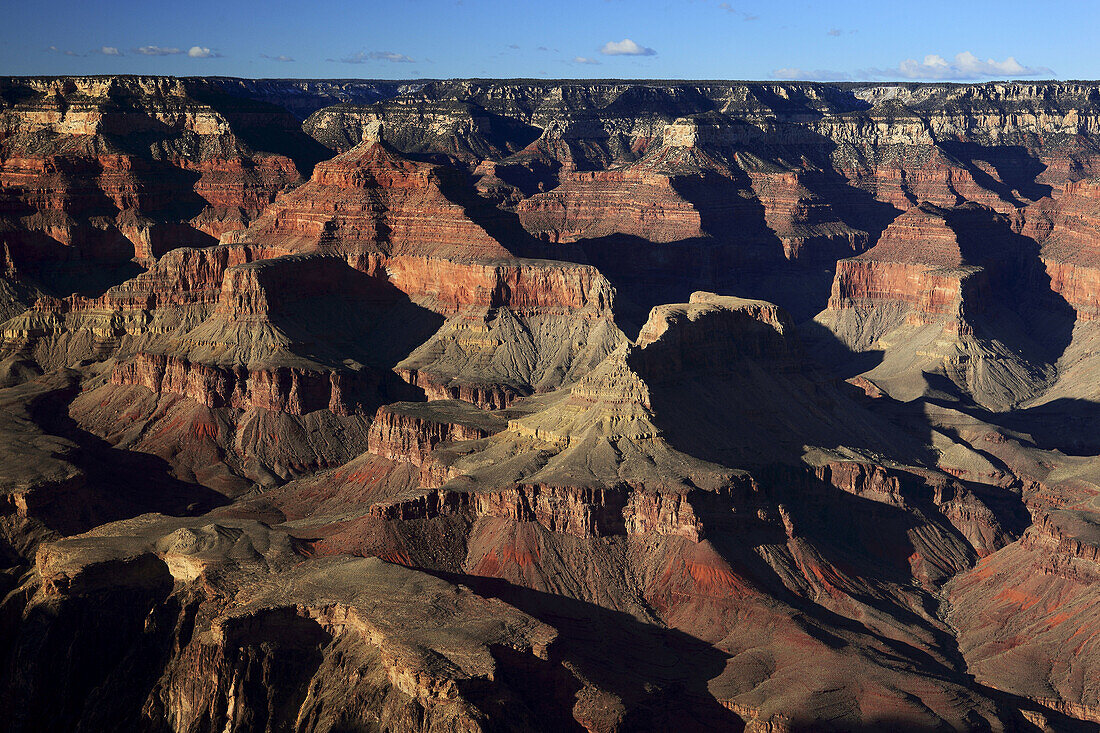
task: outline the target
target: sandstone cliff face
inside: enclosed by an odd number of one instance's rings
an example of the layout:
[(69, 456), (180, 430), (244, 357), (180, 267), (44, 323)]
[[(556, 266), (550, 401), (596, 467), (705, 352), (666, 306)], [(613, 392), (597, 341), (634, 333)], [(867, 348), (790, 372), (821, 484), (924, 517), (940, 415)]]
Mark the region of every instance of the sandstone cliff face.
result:
[(5, 79), (0, 84), (9, 100), (0, 110), (0, 205), (4, 213), (4, 237), (16, 261), (48, 281), (56, 274), (41, 262), (71, 261), (120, 262), (133, 258), (148, 261), (175, 247), (211, 243), (228, 230), (242, 228), (268, 205), (278, 190), (299, 180), (317, 158), (316, 144), (297, 130), (294, 120), (281, 108), (229, 96), (213, 82), (146, 77), (68, 78), (64, 79)]
[(449, 443), (481, 440), (505, 428), (507, 422), (473, 407), (474, 401), (435, 400), (424, 403), (397, 403), (380, 408), (371, 426), (368, 451), (372, 454), (394, 461), (410, 463), (419, 470), (421, 488), (432, 488), (440, 486), (453, 476), (446, 465), (435, 460), (433, 453), (437, 447)]
[(463, 207), (447, 198), (442, 189), (459, 185), (453, 170), (406, 160), (389, 152), (384, 144), (371, 138), (352, 150), (317, 166), (309, 183), (279, 198), (256, 226), (229, 241), (260, 241), (276, 243), (292, 250), (331, 250), (343, 253), (373, 253), (470, 257), (507, 257), (511, 253), (468, 217)]
[(972, 204), (947, 210), (924, 203), (896, 219), (884, 232), (876, 246), (858, 257), (838, 262), (828, 309), (818, 319), (854, 350), (883, 349), (883, 364), (865, 376), (881, 386), (893, 383), (894, 395), (904, 399), (921, 391), (928, 374), (943, 375), (974, 400), (999, 410), (1032, 398), (1050, 386), (1055, 376), (1054, 362), (1069, 343), (1068, 319), (1073, 310), (1049, 275), (1034, 241), (1011, 232), (1008, 219)]
[(1100, 186), (1093, 178), (1067, 184), (1052, 215), (1049, 231), (1035, 232), (1042, 243), (1041, 256), (1051, 279), (1051, 288), (1065, 298), (1075, 309), (1078, 319), (1084, 321), (1096, 320), (1098, 311), (1097, 292), (1097, 266), (1096, 238), (1100, 221)]
[(614, 234), (638, 236), (655, 242), (664, 243), (703, 235), (700, 214), (691, 204), (679, 196), (668, 177), (643, 171), (624, 170), (620, 171), (590, 171), (562, 174), (559, 186), (551, 192), (536, 195), (520, 203), (518, 210), (525, 227), (531, 232), (552, 242), (573, 242), (583, 238), (597, 238)]
[(493, 309), (506, 308), (518, 315), (560, 315), (578, 313), (588, 317), (608, 312), (613, 308), (614, 289), (596, 269), (590, 266), (559, 262), (513, 259), (501, 262), (466, 262), (418, 256), (398, 256), (384, 259), (387, 279), (398, 289), (432, 310), (448, 315), (456, 314), (470, 307)]
[(381, 380), (378, 375), (370, 373), (315, 372), (288, 367), (262, 369), (228, 368), (189, 362), (183, 359), (166, 355), (139, 353), (133, 360), (116, 366), (109, 379), (112, 384), (141, 386), (155, 393), (172, 393), (181, 395), (212, 408), (230, 407), (236, 409), (258, 408), (295, 415), (326, 409), (336, 415), (349, 415), (361, 410), (363, 398), (370, 401)]
[(965, 262), (955, 231), (949, 227), (942, 212), (932, 207), (914, 207), (892, 222), (872, 249), (854, 258), (838, 262), (829, 307), (832, 311), (854, 308), (864, 304), (871, 308), (901, 304), (908, 310), (907, 321), (915, 325), (934, 322), (945, 315), (957, 314), (963, 291), (963, 281), (973, 281), (978, 272), (976, 267)]
[(17, 730), (85, 728), (495, 730), (800, 730), (805, 728), (1066, 729), (1096, 718), (1095, 658), (1081, 641), (1094, 635), (1096, 352), (1094, 284), (1096, 85), (1068, 83), (962, 85), (638, 82), (185, 80), (133, 77), (0, 80), (0, 475), (0, 702)]
[[(408, 499), (374, 505), (371, 510), (373, 517), (387, 521), (429, 519), (449, 514), (468, 517), (473, 520), (488, 518), (505, 519), (514, 522), (533, 522), (552, 532), (588, 539), (620, 535), (646, 537), (675, 536), (698, 542), (702, 539), (704, 528), (692, 504), (692, 496), (624, 490), (600, 490), (525, 484), (508, 490), (474, 493), (439, 490)], [(726, 492), (744, 492), (744, 486)], [(708, 502), (706, 496), (694, 500)]]

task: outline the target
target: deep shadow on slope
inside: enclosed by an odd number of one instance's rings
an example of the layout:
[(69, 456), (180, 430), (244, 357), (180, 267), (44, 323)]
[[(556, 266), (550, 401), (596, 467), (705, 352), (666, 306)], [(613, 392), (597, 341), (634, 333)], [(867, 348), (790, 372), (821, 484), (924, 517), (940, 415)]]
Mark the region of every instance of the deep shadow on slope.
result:
[[(995, 192), (1003, 199), (1021, 207), (1051, 194), (1053, 189), (1050, 185), (1039, 183), (1038, 178), (1048, 167), (1021, 145), (985, 146), (977, 143), (948, 140), (937, 141), (937, 146), (962, 163), (977, 183), (986, 189)], [(992, 168), (997, 175), (996, 179), (986, 171), (986, 167)]]
[[(309, 256), (257, 261), (253, 266), (278, 268), (317, 267), (324, 275), (323, 287), (283, 291), (276, 289), (268, 296), (276, 301), (268, 315), (270, 322), (292, 340), (294, 353), (335, 369), (343, 368), (349, 357), (369, 367), (388, 371), (433, 335), (445, 321), (444, 317), (417, 304), (384, 277), (369, 275), (349, 266), (342, 257)], [(392, 386), (397, 375), (390, 374), (382, 380)], [(416, 398), (401, 397), (391, 401)]]
[(68, 414), (68, 404), (79, 392), (79, 385), (75, 381), (68, 389), (51, 392), (30, 405), (32, 417), (47, 432), (67, 438), (79, 446), (78, 465), (87, 472), (89, 486), (102, 495), (105, 502), (101, 514), (81, 526), (67, 528), (64, 532), (69, 535), (84, 531), (97, 525), (150, 512), (179, 516), (197, 516), (230, 502), (227, 497), (199, 484), (182, 481), (172, 476), (170, 464), (157, 456), (114, 448), (109, 443), (82, 429)]
[[(2, 728), (7, 731), (136, 730), (163, 731), (172, 730), (164, 703), (170, 692), (162, 687), (164, 674), (171, 674), (194, 635), (201, 596), (194, 592), (173, 593), (172, 579), (158, 559), (150, 559), (150, 582), (146, 585), (69, 595), (61, 603), (35, 606), (23, 621), (8, 655), (10, 666), (0, 670), (0, 703), (13, 712)], [(289, 730), (308, 694), (310, 682), (323, 661), (321, 650), (332, 638), (315, 622), (283, 609), (273, 609), (255, 619), (254, 639), (245, 634), (225, 646), (224, 656), (211, 655), (213, 686), (221, 675), (238, 680), (232, 704), (214, 698), (212, 707), (188, 712), (210, 731), (239, 726), (259, 730)], [(264, 623), (280, 632), (263, 636)]]
[(1070, 456), (1100, 456), (1100, 403), (1082, 399), (1059, 398), (1034, 407), (1014, 410), (1006, 413), (987, 413), (972, 405), (966, 406), (961, 409), (977, 418), (1018, 435), (1022, 442), (1030, 442), (1039, 449), (1057, 451)]
[(480, 595), (498, 598), (558, 629), (560, 634), (550, 651), (558, 661), (572, 664), (598, 687), (618, 695), (628, 708), (621, 730), (638, 731), (681, 730), (685, 731), (742, 730), (744, 726), (739, 717), (719, 704), (707, 689), (707, 681), (719, 675), (725, 667), (728, 656), (711, 646), (680, 631), (642, 622), (630, 615), (574, 599), (520, 587), (499, 579), (436, 571), (432, 573), (453, 583), (466, 585)]
[(227, 119), (234, 134), (252, 151), (259, 153), (273, 153), (286, 156), (292, 160), (303, 179), (309, 179), (316, 164), (334, 156), (333, 151), (326, 147), (303, 131), (299, 122), (283, 107), (267, 102), (230, 95), (215, 84), (193, 85), (189, 91), (198, 100), (208, 105)]
[(945, 221), (955, 233), (964, 262), (985, 268), (988, 275), (990, 292), (975, 294), (974, 303), (980, 309), (974, 316), (976, 336), (1001, 342), (1029, 362), (1054, 364), (1069, 345), (1077, 314), (1067, 300), (1051, 288), (1051, 280), (1039, 255), (1039, 245), (1032, 239), (1013, 232), (1006, 217), (978, 205), (965, 205), (947, 211)]
[[(797, 322), (807, 321), (826, 307), (837, 260), (858, 253), (820, 242), (794, 261), (786, 258), (780, 236), (767, 223), (764, 206), (754, 193), (746, 171), (733, 164), (727, 176), (714, 173), (674, 175), (670, 184), (699, 213), (701, 228), (708, 236), (659, 244), (634, 236), (620, 234), (578, 241), (586, 256), (618, 288), (621, 325), (627, 333), (635, 333), (652, 307), (661, 303), (682, 302), (696, 289), (768, 300), (785, 308)], [(736, 147), (736, 154), (768, 163), (778, 170), (797, 170), (808, 192), (830, 206), (838, 221), (866, 235), (866, 248), (873, 247), (884, 229), (902, 212), (849, 182), (832, 168), (831, 156), (837, 145), (830, 140), (805, 128), (795, 128), (796, 142), (785, 146), (767, 144), (763, 135), (759, 141)], [(810, 161), (810, 168), (789, 165), (785, 160)]]

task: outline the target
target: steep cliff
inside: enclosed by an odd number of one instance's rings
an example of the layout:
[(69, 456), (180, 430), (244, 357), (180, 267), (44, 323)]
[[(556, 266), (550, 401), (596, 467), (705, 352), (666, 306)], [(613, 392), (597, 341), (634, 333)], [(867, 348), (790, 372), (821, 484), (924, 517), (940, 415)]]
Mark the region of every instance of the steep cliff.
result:
[(480, 80), (394, 82), (100, 77), (0, 80), (0, 560), (0, 703), (10, 730), (130, 729), (473, 730), (1089, 730), (1097, 720), (1095, 621), (1098, 374), (1095, 151), (1100, 149), (1100, 87), (1092, 83), (893, 84)]
[(1048, 276), (1034, 240), (1014, 234), (1005, 218), (973, 203), (946, 210), (927, 203), (909, 210), (886, 229), (876, 246), (857, 257), (839, 262), (828, 309), (818, 318), (848, 347), (858, 351), (879, 350), (884, 354), (880, 365), (863, 375), (902, 400), (936, 387), (936, 377), (945, 377), (961, 393), (987, 407), (1004, 410), (1034, 397), (1051, 386), (1058, 375), (1054, 364), (1069, 344), (1073, 310)]
[(211, 243), (228, 230), (242, 228), (268, 205), (278, 190), (301, 179), (323, 155), (323, 148), (301, 132), (292, 116), (280, 107), (229, 95), (214, 81), (145, 77), (88, 77), (60, 79), (18, 78), (0, 79), (0, 199), (4, 216), (0, 228), (14, 262), (25, 271), (66, 294), (95, 284), (86, 271), (92, 266), (135, 259), (148, 261), (175, 247)]

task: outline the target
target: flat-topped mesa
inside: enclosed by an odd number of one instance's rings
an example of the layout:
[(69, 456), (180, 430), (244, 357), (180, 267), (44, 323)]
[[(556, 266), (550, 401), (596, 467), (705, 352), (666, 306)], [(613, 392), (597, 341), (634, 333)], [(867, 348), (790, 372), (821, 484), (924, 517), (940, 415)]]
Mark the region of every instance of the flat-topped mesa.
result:
[(465, 207), (450, 198), (446, 192), (465, 189), (460, 171), (402, 158), (382, 143), (366, 140), (355, 148), (316, 166), (310, 182), (279, 196), (269, 210), (247, 230), (227, 234), (225, 241), (241, 242), (262, 241), (302, 252), (323, 251), (348, 255), (362, 255), (374, 253), (465, 258), (507, 258), (512, 254), (469, 216)]
[(628, 344), (623, 344), (570, 388), (542, 398), (542, 410), (507, 420), (507, 428), (467, 448), (437, 449), (433, 459), (439, 466), (437, 474), (449, 480), (442, 491), (456, 494), (449, 502), (477, 502), (457, 494), (495, 494), (502, 485), (519, 484), (510, 506), (529, 492), (532, 502), (540, 492), (548, 502), (554, 495), (577, 505), (604, 504), (604, 500), (594, 501), (596, 496), (615, 498), (611, 512), (621, 528), (623, 507), (628, 501), (626, 486), (681, 493), (697, 486), (715, 490), (727, 484), (731, 474), (671, 450), (659, 439), (660, 431), (652, 424), (647, 386), (627, 364)]
[(649, 241), (663, 243), (704, 236), (700, 212), (679, 194), (668, 176), (650, 171), (628, 168), (604, 171), (561, 172), (559, 186), (552, 191), (536, 194), (520, 202), (516, 210), (525, 229), (535, 236), (554, 243), (565, 243), (617, 234), (637, 236)]
[(614, 288), (594, 266), (539, 260), (516, 259), (480, 262), (460, 261), (410, 255), (389, 257), (380, 261), (390, 283), (419, 304), (435, 312), (453, 315), (469, 307), (486, 308), (508, 308), (518, 315), (569, 314), (581, 317), (606, 316), (613, 307)]
[(793, 357), (799, 350), (792, 340), (793, 325), (788, 314), (773, 303), (705, 292), (694, 292), (687, 304), (668, 304), (654, 307), (637, 340), (638, 349), (632, 354), (632, 363), (636, 364), (647, 380), (675, 379), (684, 372), (703, 371), (711, 375), (721, 375), (738, 368), (738, 363), (746, 359), (769, 362), (770, 368), (795, 368)]
[[(684, 374), (703, 373), (720, 376), (737, 373), (748, 360), (765, 364), (772, 371), (796, 368), (792, 357), (798, 350), (790, 341), (791, 322), (786, 313), (771, 303), (697, 291), (688, 304), (655, 306), (635, 345), (623, 344), (571, 388), (567, 397), (549, 409), (510, 421), (508, 430), (555, 446), (560, 450), (573, 447), (582, 453), (593, 448), (586, 443), (596, 438), (617, 443), (621, 452), (627, 442), (644, 453), (653, 449), (662, 455), (668, 452), (654, 419), (651, 387), (682, 382)], [(654, 478), (659, 483), (675, 483), (675, 478)], [(660, 477), (663, 472), (654, 466), (652, 477)]]

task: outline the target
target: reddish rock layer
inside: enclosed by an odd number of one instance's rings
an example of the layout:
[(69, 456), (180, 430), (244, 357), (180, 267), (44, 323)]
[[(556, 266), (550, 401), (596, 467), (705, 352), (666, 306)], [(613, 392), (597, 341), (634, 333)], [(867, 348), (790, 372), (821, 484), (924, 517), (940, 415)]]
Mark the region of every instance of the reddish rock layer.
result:
[[(277, 191), (301, 178), (292, 156), (300, 151), (256, 152), (242, 141), (259, 139), (253, 132), (264, 128), (266, 137), (282, 137), (293, 147), (310, 147), (290, 116), (273, 106), (232, 100), (205, 81), (120, 77), (60, 81), (23, 80), (17, 102), (0, 111), (0, 210), (8, 229), (4, 236), (18, 261), (28, 265), (42, 261), (73, 260), (109, 262), (154, 258), (175, 247), (209, 243), (228, 230), (242, 228), (269, 204)], [(129, 135), (148, 139), (148, 150), (121, 149), (116, 141)]]
[(446, 466), (434, 461), (432, 455), (435, 448), (443, 443), (478, 440), (487, 437), (505, 428), (505, 423), (481, 412), (468, 403), (438, 401), (426, 403), (401, 403), (380, 407), (370, 428), (368, 449), (372, 454), (391, 460), (409, 463), (420, 469), (420, 484), (424, 489), (440, 486), (452, 477)]
[(515, 260), (478, 263), (417, 256), (395, 256), (382, 260), (386, 276), (395, 287), (432, 310), (450, 315), (460, 312), (467, 307), (507, 308), (520, 315), (575, 313), (582, 310), (605, 313), (613, 307), (614, 291), (609, 282), (594, 268), (587, 265), (528, 260)]
[(296, 415), (326, 409), (337, 415), (349, 415), (359, 411), (363, 395), (369, 395), (372, 402), (380, 381), (379, 375), (369, 372), (324, 372), (282, 367), (267, 369), (249, 369), (243, 366), (223, 367), (189, 362), (181, 358), (156, 354), (139, 353), (135, 358), (115, 367), (110, 378), (112, 384), (142, 386), (157, 394), (172, 393), (181, 395), (212, 408), (228, 407), (241, 410), (259, 408)]
[(265, 241), (297, 251), (325, 250), (356, 255), (376, 252), (394, 255), (497, 258), (510, 256), (510, 252), (469, 217), (463, 206), (450, 200), (443, 190), (462, 186), (460, 174), (455, 170), (402, 159), (374, 140), (367, 140), (352, 150), (317, 165), (310, 182), (278, 198), (269, 211), (247, 231), (229, 235), (229, 241)]
[(1035, 219), (1045, 214), (1050, 217), (1050, 231), (1035, 234), (1048, 234), (1042, 242), (1041, 256), (1051, 281), (1051, 289), (1066, 299), (1075, 309), (1079, 320), (1090, 321), (1100, 319), (1100, 181), (1089, 179), (1066, 184), (1062, 193), (1049, 211), (1040, 213)]
[(957, 631), (960, 649), (966, 658), (971, 672), (982, 682), (1032, 699), (1072, 717), (1100, 723), (1100, 696), (1091, 681), (1097, 658), (1098, 602), (1094, 588), (1100, 578), (1097, 530), (1089, 512), (1086, 522), (1068, 512), (1055, 512), (1030, 529), (1018, 542), (985, 559), (977, 567), (953, 580), (946, 588), (951, 602), (949, 620)]
[(699, 212), (677, 192), (668, 176), (641, 170), (623, 170), (562, 173), (560, 186), (549, 192), (535, 195), (521, 202), (517, 210), (524, 227), (535, 235), (553, 242), (574, 242), (583, 238), (595, 238), (615, 234), (634, 235), (650, 241), (663, 243), (703, 236), (702, 223)]
[(828, 306), (832, 310), (880, 305), (903, 304), (909, 308), (907, 319), (910, 325), (922, 325), (958, 312), (960, 298), (966, 295), (970, 311), (982, 307), (977, 293), (986, 287), (987, 275), (966, 261), (956, 233), (947, 223), (943, 210), (927, 206), (912, 208), (889, 225), (873, 248), (855, 257), (838, 262)]
[[(583, 538), (623, 535), (676, 536), (699, 542), (703, 535), (703, 526), (692, 505), (691, 496), (626, 489), (593, 489), (525, 484), (490, 492), (470, 492), (441, 489), (412, 498), (377, 504), (371, 508), (372, 516), (387, 520), (427, 519), (448, 514), (462, 514), (474, 519), (486, 517), (501, 518), (519, 522), (536, 522), (547, 530)], [(694, 500), (708, 501), (700, 496)]]

